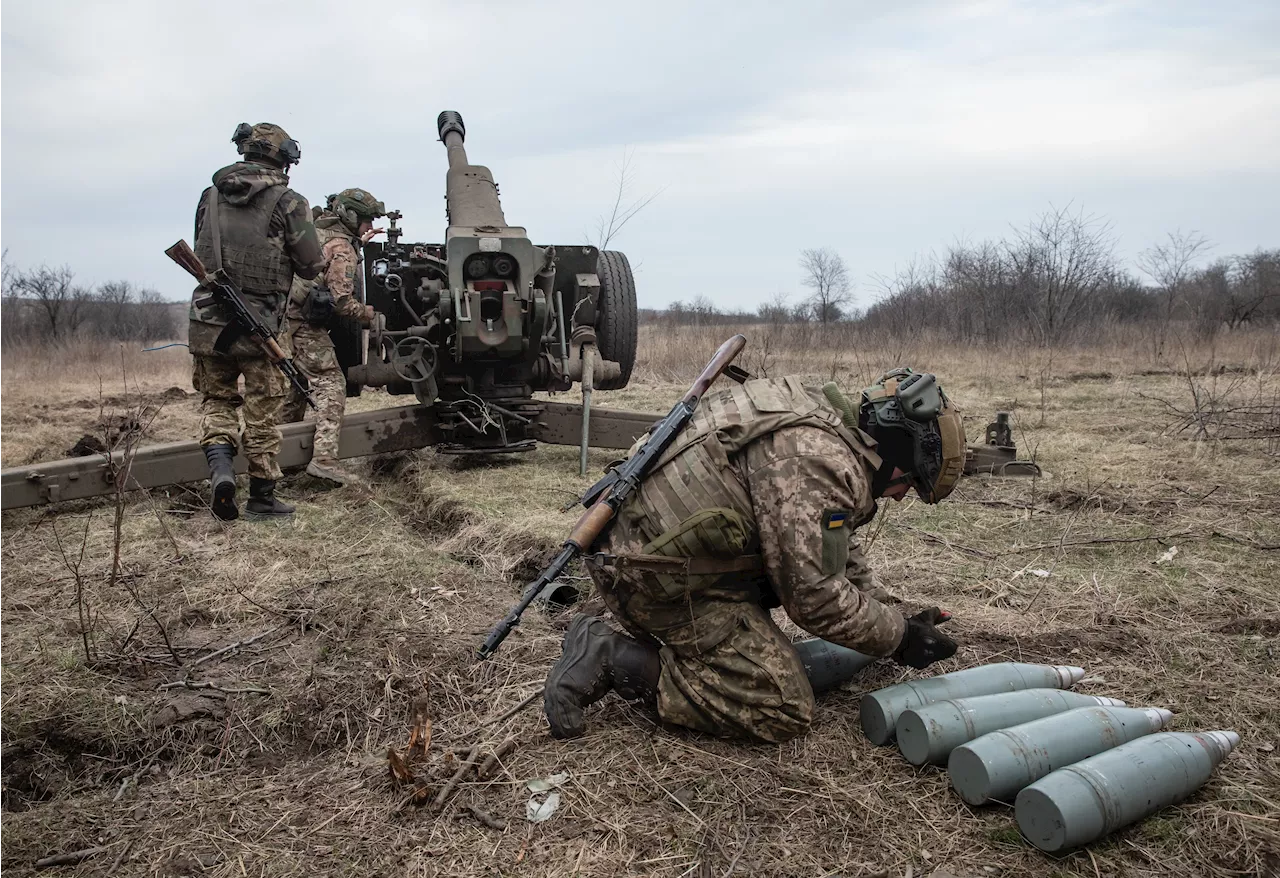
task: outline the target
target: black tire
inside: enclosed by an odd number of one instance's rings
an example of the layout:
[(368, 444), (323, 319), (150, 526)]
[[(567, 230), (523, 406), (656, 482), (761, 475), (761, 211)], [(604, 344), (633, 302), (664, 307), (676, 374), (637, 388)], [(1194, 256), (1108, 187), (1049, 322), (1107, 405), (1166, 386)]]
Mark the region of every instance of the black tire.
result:
[(601, 251), (597, 263), (597, 272), (601, 286), (596, 332), (599, 349), (603, 359), (619, 362), (622, 374), (616, 379), (596, 382), (596, 388), (604, 390), (621, 389), (628, 384), (635, 361), (637, 345), (637, 306), (634, 280), (627, 256), (620, 251)]

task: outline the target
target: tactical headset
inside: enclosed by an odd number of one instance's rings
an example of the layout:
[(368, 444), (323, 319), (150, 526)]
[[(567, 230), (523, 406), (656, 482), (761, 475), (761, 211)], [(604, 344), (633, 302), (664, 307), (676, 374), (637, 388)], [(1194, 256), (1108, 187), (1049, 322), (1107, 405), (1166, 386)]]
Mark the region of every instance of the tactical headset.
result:
[[(299, 163), (301, 154), (299, 144), (293, 139), (287, 137), (278, 145), (262, 137), (251, 139), (256, 126), (252, 126), (245, 122), (241, 122), (236, 128), (231, 141), (237, 145), (239, 154), (245, 155), (252, 152), (280, 158), (287, 165)], [(283, 129), (278, 129), (283, 134)]]
[(952, 405), (932, 373), (917, 373), (908, 368), (898, 368), (883, 375), (876, 384), (862, 390), (859, 415), (862, 427), (874, 436), (885, 450), (893, 443), (884, 441), (894, 432), (910, 443), (910, 461), (902, 460), (909, 475), (886, 482), (883, 489), (907, 481), (925, 503), (936, 503), (949, 494), (962, 473), (966, 452), (963, 425), (959, 411)]
[(364, 189), (352, 188), (327, 197), (327, 207), (336, 216), (353, 232), (357, 229), (363, 220), (372, 220), (386, 213), (384, 203), (377, 200)]

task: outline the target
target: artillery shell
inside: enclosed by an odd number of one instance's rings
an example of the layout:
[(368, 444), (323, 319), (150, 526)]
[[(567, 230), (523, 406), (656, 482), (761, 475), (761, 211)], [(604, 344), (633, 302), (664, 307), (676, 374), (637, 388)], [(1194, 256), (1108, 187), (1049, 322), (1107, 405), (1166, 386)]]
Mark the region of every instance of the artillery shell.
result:
[(939, 700), (970, 697), (1033, 688), (1049, 688), (1066, 689), (1084, 677), (1084, 668), (1008, 662), (985, 665), (925, 679), (898, 684), (868, 694), (861, 700), (860, 721), (863, 732), (874, 744), (883, 745), (894, 737), (897, 720), (903, 711)]
[(1188, 797), (1207, 781), (1215, 768), (1239, 742), (1239, 735), (1231, 730), (1190, 733), (1164, 732), (1143, 737), (1051, 773), (1022, 790), (1015, 799), (1015, 816), (1021, 833), (1040, 850), (1054, 852), (1080, 847)]
[(878, 659), (818, 638), (810, 638), (792, 644), (804, 667), (805, 673), (815, 693), (826, 691), (841, 684)]
[(940, 701), (904, 711), (898, 718), (896, 733), (898, 745), (903, 756), (914, 765), (929, 763), (945, 764), (949, 755), (956, 747), (990, 732), (1082, 707), (1098, 705), (1124, 707), (1125, 703), (1117, 699), (1052, 689), (1029, 689), (968, 698)]
[(1155, 708), (1081, 707), (1056, 715), (992, 732), (955, 748), (949, 756), (948, 770), (953, 787), (967, 803), (978, 806), (992, 800), (1010, 804), (1020, 790), (1057, 769), (1160, 730), (1172, 717), (1171, 711)]

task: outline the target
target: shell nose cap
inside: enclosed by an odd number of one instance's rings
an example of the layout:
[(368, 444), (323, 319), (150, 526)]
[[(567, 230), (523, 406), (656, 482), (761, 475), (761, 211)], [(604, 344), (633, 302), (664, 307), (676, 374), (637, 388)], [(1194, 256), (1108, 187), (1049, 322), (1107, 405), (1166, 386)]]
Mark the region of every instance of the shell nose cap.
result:
[(1128, 706), (1126, 702), (1122, 700), (1114, 698), (1102, 696), (1095, 696), (1099, 705), (1103, 706), (1120, 707), (1126, 707)]
[(1219, 730), (1199, 733), (1212, 740), (1221, 747), (1224, 756), (1232, 751), (1240, 743), (1240, 737), (1238, 733), (1228, 730)]
[(1057, 672), (1063, 688), (1069, 688), (1084, 678), (1085, 674), (1085, 668), (1074, 666), (1055, 666), (1056, 673)]

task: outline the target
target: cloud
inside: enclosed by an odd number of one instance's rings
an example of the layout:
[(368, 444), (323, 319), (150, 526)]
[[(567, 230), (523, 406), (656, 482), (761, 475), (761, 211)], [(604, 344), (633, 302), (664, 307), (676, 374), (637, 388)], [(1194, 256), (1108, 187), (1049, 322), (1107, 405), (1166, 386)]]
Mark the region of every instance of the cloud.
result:
[(409, 238), (440, 240), (445, 159), (433, 126), (439, 109), (459, 109), (467, 120), (469, 155), (495, 171), (508, 218), (543, 243), (577, 243), (611, 203), (619, 159), (631, 149), (636, 195), (663, 190), (617, 241), (636, 264), (642, 305), (705, 294), (724, 304), (755, 305), (780, 289), (798, 289), (798, 250), (831, 245), (845, 255), (861, 283), (957, 238), (997, 236), (1053, 203), (1075, 202), (1112, 218), (1124, 252), (1133, 253), (1172, 228), (1199, 228), (1226, 253), (1276, 245), (1280, 232), (1280, 61), (1273, 50), (1280, 14), (1273, 3), (1015, 3), (1011, 2), (610, 4), (579, 2), (389, 5), (357, 11), (347, 3), (264, 3), (250, 10), (209, 3), (48, 1), (5, 8), (2, 29), (2, 233), (12, 262), (70, 264), (88, 281), (127, 277), (182, 298), (187, 278), (160, 251), (189, 230), (195, 201), (214, 170), (236, 158), (229, 137), (238, 121), (276, 121), (303, 144), (293, 183), (310, 200), (358, 184), (405, 212)]

